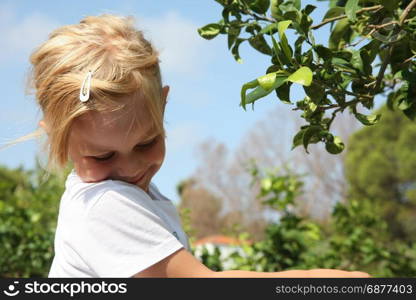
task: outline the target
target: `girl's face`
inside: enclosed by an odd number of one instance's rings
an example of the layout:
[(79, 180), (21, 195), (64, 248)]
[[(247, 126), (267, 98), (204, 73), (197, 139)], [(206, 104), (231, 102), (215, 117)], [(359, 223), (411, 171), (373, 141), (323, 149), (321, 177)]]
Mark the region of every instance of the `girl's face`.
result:
[[(72, 127), (69, 142), (69, 155), (74, 164), (75, 170), (84, 182), (97, 182), (108, 179), (121, 180), (138, 186), (147, 192), (151, 180), (163, 163), (165, 152), (165, 139), (163, 133), (158, 132), (152, 127), (152, 123), (148, 113), (139, 113), (140, 124), (132, 126), (133, 117), (128, 108), (113, 112), (107, 113), (89, 112), (76, 120)], [(166, 101), (168, 88), (164, 87), (164, 97)]]

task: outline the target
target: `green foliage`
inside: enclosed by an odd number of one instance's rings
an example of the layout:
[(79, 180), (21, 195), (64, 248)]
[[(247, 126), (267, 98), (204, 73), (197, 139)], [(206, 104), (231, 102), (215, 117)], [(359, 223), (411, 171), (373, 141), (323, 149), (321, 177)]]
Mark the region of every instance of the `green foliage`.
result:
[(261, 172), (254, 163), (250, 171), (253, 178), (253, 185), (256, 181), (260, 181), (260, 190), (258, 198), (263, 199), (262, 203), (277, 211), (283, 211), (288, 214), (289, 205), (294, 205), (296, 197), (302, 193), (303, 182), (300, 181), (298, 176), (293, 174), (277, 176), (276, 174), (277, 170), (267, 172), (267, 175), (261, 175)]
[[(323, 225), (304, 217), (298, 216), (292, 211), (296, 204), (296, 197), (301, 193), (302, 183), (299, 176), (293, 174), (280, 176), (275, 172), (268, 172), (264, 175), (254, 166), (251, 171), (253, 178), (261, 187), (259, 197), (266, 198), (265, 204), (272, 208), (280, 213), (279, 219), (267, 226), (265, 239), (250, 245), (246, 243), (242, 246), (243, 254), (237, 251), (231, 255), (234, 265), (233, 269), (269, 272), (274, 272), (292, 269), (308, 269), (323, 268), (366, 271), (374, 277), (416, 277), (416, 242), (410, 243), (394, 239), (387, 229), (387, 224), (380, 216), (381, 207), (365, 197), (358, 200), (352, 199), (344, 203), (338, 203), (335, 207), (329, 224)], [(221, 253), (217, 247), (216, 252), (211, 255), (206, 251), (202, 261), (218, 270), (224, 270), (221, 258)], [(241, 239), (248, 240), (250, 236), (242, 234)]]
[(296, 216), (290, 213), (286, 213), (280, 218), (278, 223), (272, 223), (266, 229), (266, 237), (265, 239), (250, 246), (246, 245), (243, 248), (246, 255), (242, 256), (237, 252), (234, 252), (232, 256), (236, 264), (236, 269), (251, 270), (267, 272), (273, 272), (291, 269), (295, 269), (305, 264), (306, 254), (308, 253), (308, 249), (320, 239), (320, 228), (314, 223)]
[(208, 249), (204, 247), (202, 250), (201, 258), (200, 258), (204, 265), (208, 267), (210, 269), (214, 271), (219, 271), (223, 270), (223, 264), (221, 258), (221, 252), (219, 248), (218, 247), (214, 247), (214, 253), (210, 253)]
[[(388, 95), (390, 106), (402, 111), (409, 119), (414, 120), (416, 116), (416, 67), (414, 63), (416, 54), (416, 15), (414, 11), (414, 1), (402, 0), (369, 0), (330, 1), (329, 7), (321, 21), (315, 22), (310, 15), (315, 8), (312, 4), (302, 8), (300, 0), (222, 0), (218, 2), (223, 8), (221, 21), (197, 29), (202, 38), (211, 39), (220, 34), (228, 35), (228, 47), (236, 60), (242, 62), (238, 48), (245, 42), (261, 54), (270, 56), (270, 65), (266, 67), (265, 74), (243, 85), (241, 91), (241, 106), (245, 109), (247, 104), (251, 104), (268, 95), (274, 90), (281, 101), (304, 113), (300, 116), (308, 123), (301, 127), (293, 140), (293, 148), (303, 144), (306, 150), (309, 144), (321, 142), (326, 143), (326, 149), (329, 153), (337, 154), (343, 151), (344, 145), (340, 138), (331, 133), (331, 126), (338, 113), (348, 109), (365, 126), (375, 125), (380, 119), (381, 115), (365, 115), (359, 112), (360, 106), (372, 110), (375, 96), (380, 95)], [(292, 82), (302, 84), (307, 97), (295, 103), (290, 99), (290, 86)], [(314, 37), (316, 31), (327, 25), (331, 26), (327, 45), (316, 44)], [(294, 44), (290, 46), (287, 36), (287, 30), (296, 38)]]
[(0, 277), (47, 277), (53, 255), (53, 244), (59, 200), (63, 191), (63, 177), (52, 175), (46, 178), (46, 173), (38, 166), (35, 171), (27, 171), (21, 168), (11, 170), (0, 166)]
[(413, 240), (416, 233), (415, 217), (416, 205), (416, 154), (415, 150), (416, 144), (416, 124), (399, 113), (390, 110), (386, 107), (382, 107), (379, 111), (383, 116), (378, 125), (372, 128), (364, 128), (356, 132), (350, 139), (349, 149), (346, 156), (346, 173), (350, 186), (351, 197), (358, 198), (367, 198), (381, 205), (382, 209), (379, 214), (389, 223), (389, 228), (396, 237)]
[(179, 215), (181, 220), (182, 226), (183, 229), (185, 233), (189, 238), (188, 238), (191, 249), (193, 248), (193, 244), (195, 241), (195, 235), (196, 231), (195, 230), (191, 225), (190, 209), (188, 208), (183, 208), (179, 210)]

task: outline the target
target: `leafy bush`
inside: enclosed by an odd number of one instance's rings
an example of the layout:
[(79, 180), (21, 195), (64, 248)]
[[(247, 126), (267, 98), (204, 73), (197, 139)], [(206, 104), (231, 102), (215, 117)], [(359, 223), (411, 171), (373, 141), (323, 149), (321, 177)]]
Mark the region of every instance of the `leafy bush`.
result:
[[(253, 173), (261, 183), (261, 189), (259, 196), (267, 198), (264, 203), (282, 213), (279, 220), (271, 223), (267, 226), (265, 239), (250, 245), (246, 244), (242, 247), (243, 255), (236, 251), (231, 255), (234, 262), (234, 269), (269, 272), (274, 272), (292, 269), (305, 269), (324, 268), (366, 271), (374, 277), (411, 277), (416, 276), (416, 243), (408, 243), (401, 240), (396, 240), (389, 233), (386, 222), (382, 220), (379, 214), (380, 209), (367, 199), (357, 200), (353, 199), (335, 206), (329, 226), (326, 227), (304, 217), (296, 216), (290, 209), (290, 205), (295, 205), (295, 200), (292, 196), (300, 193), (299, 189), (302, 185), (297, 176), (293, 175), (285, 176), (270, 174), (258, 176), (259, 170), (255, 169)], [(208, 252), (200, 258), (208, 267), (212, 266), (217, 270), (223, 270), (220, 258), (220, 252), (216, 251), (210, 256)], [(242, 235), (249, 239), (247, 234)]]
[(47, 173), (38, 166), (34, 171), (27, 171), (22, 168), (11, 170), (0, 166), (0, 277), (47, 277), (53, 256), (53, 245), (59, 201), (64, 188), (64, 176), (51, 175), (47, 178)]

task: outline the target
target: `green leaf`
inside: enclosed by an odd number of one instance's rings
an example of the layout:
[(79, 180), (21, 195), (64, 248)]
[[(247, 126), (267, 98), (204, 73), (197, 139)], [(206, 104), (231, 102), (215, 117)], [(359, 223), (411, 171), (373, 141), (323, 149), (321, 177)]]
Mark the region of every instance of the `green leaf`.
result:
[(292, 142), (292, 146), (291, 150), (292, 150), (303, 143), (303, 136), (306, 130), (304, 129), (300, 130), (294, 137)]
[(275, 55), (278, 56), (279, 52), (280, 52), (280, 48), (277, 43), (274, 37), (273, 38), (273, 34), (271, 37), (273, 46), (273, 50)]
[(311, 112), (315, 112), (316, 108), (317, 110), (317, 105), (312, 101), (311, 100), (308, 104), (308, 107)]
[(313, 22), (312, 18), (308, 15), (306, 14), (302, 14), (301, 20), (299, 25), (301, 26), (296, 30), (303, 32), (306, 36), (307, 36), (310, 30), (310, 28)]
[(325, 88), (321, 85), (314, 82), (312, 82), (310, 86), (304, 86), (305, 93), (309, 96), (314, 103), (319, 104), (326, 94), (325, 93)]
[(290, 75), (287, 79), (289, 81), (300, 84), (305, 86), (309, 86), (311, 84), (313, 76), (313, 74), (310, 68), (304, 66), (304, 67), (299, 68), (296, 72)]
[(369, 115), (369, 116), (355, 112), (354, 114), (358, 121), (359, 120), (363, 125), (367, 125), (368, 126), (376, 124), (379, 120), (381, 116), (381, 114), (373, 115)]
[(312, 49), (309, 49), (301, 58), (301, 64), (304, 65), (310, 65), (312, 63), (313, 59), (313, 53)]
[(322, 45), (317, 45), (315, 48), (315, 50), (319, 56), (320, 57), (324, 59), (324, 61), (326, 61), (332, 58), (332, 51), (328, 48), (327, 48)]
[(265, 14), (269, 8), (270, 4), (270, 0), (255, 0), (250, 3), (249, 4), (250, 9), (259, 14)]
[(259, 34), (249, 39), (249, 44), (258, 51), (264, 54), (268, 55), (272, 55), (272, 51), (270, 47), (267, 43), (262, 34)]
[(335, 136), (332, 142), (329, 141), (327, 142), (325, 147), (328, 152), (332, 154), (337, 154), (341, 153), (344, 150), (345, 146), (340, 137), (336, 136)]
[(296, 58), (300, 61), (301, 60), (302, 52), (302, 48), (303, 42), (307, 39), (303, 36), (299, 36), (295, 42), (295, 54)]
[(286, 82), (275, 90), (276, 92), (277, 97), (284, 103), (287, 104), (291, 104), (290, 97), (290, 87), (292, 83), (287, 81)]
[[(253, 103), (257, 100), (266, 96), (286, 82), (287, 78), (280, 70), (276, 72), (270, 73), (262, 76), (257, 79), (247, 83), (242, 86), (241, 95), (241, 105), (245, 110), (245, 105), (248, 104)], [(254, 89), (254, 90), (247, 94), (245, 93), (249, 89)]]
[(241, 26), (240, 28), (239, 24), (234, 24), (232, 25), (231, 25), (228, 31), (228, 49), (232, 49), (231, 48), (240, 34), (241, 30)]
[(361, 72), (363, 73), (364, 72), (363, 63), (361, 56), (359, 51), (355, 50), (353, 50), (352, 54), (351, 63), (353, 67), (357, 69)]
[(344, 14), (345, 9), (343, 8), (345, 7), (341, 7), (335, 6), (337, 7), (330, 8), (326, 13), (322, 20), (323, 22), (326, 18), (327, 19), (339, 16)]
[(279, 4), (280, 6), (282, 0), (271, 0), (271, 16), (276, 19), (277, 18), (281, 15), (281, 11), (279, 7)]
[(272, 88), (275, 82), (276, 78), (276, 72), (274, 72), (262, 76), (257, 79), (259, 83), (259, 84), (263, 89), (268, 90)]
[[(272, 58), (272, 62), (280, 66), (280, 67), (284, 65), (291, 65), (291, 59), (287, 58), (286, 52), (282, 50), (283, 46), (282, 43), (277, 43), (275, 39), (272, 34), (271, 38), (272, 40), (274, 57)], [(289, 51), (289, 56), (291, 52), (291, 49), (286, 49), (286, 51)]]
[(342, 19), (337, 22), (332, 32), (331, 33), (329, 41), (329, 48), (332, 49), (338, 49), (340, 43), (344, 35), (346, 34), (350, 27), (347, 19)]
[(351, 73), (356, 73), (356, 70), (353, 68), (352, 67), (349, 61), (347, 61), (344, 59), (336, 57), (335, 57), (331, 59), (331, 61), (332, 65), (336, 67), (340, 67), (340, 70), (347, 71)]
[(246, 104), (250, 104), (255, 102), (255, 101), (268, 95), (273, 90), (266, 90), (259, 86), (256, 88), (248, 94), (246, 96)]
[(232, 49), (231, 48), (231, 52), (234, 58), (238, 63), (242, 63), (243, 62), (239, 54), (239, 47), (242, 42), (246, 40), (244, 39), (237, 38), (237, 39)]
[(258, 80), (256, 79), (254, 80), (244, 84), (242, 87), (241, 92), (241, 105), (245, 110), (246, 100), (246, 91), (249, 89), (256, 88), (259, 84)]
[(351, 83), (352, 79), (352, 78), (344, 73), (342, 75), (341, 73), (342, 83), (339, 85), (344, 89), (346, 89), (349, 84)]
[(278, 30), (278, 23), (274, 23), (270, 24), (263, 28), (260, 32), (260, 33), (265, 34), (271, 35), (277, 32)]
[(291, 20), (285, 20), (287, 21), (282, 21), (278, 23), (278, 31), (280, 39), (281, 40), (282, 40), (285, 33), (285, 32), (289, 26), (292, 22)]
[(373, 62), (377, 55), (380, 49), (381, 42), (378, 40), (374, 39), (360, 49), (362, 52), (362, 50), (366, 50), (368, 52), (369, 60), (367, 63), (371, 64)]
[(363, 65), (363, 71), (365, 75), (372, 75), (372, 71), (371, 58), (368, 51), (366, 50), (362, 50), (360, 51), (360, 55)]
[(265, 190), (270, 190), (272, 186), (272, 182), (273, 183), (271, 178), (267, 177), (261, 180), (261, 188)]
[(359, 0), (348, 0), (345, 6), (345, 11), (348, 18), (351, 22), (356, 22), (357, 18), (356, 17), (356, 13), (359, 8), (359, 4), (358, 6)]
[(293, 11), (288, 11), (284, 13), (283, 18), (285, 21), (290, 20), (294, 22), (293, 24), (299, 23), (302, 15), (298, 10), (291, 10)]
[(308, 4), (302, 11), (306, 13), (308, 15), (312, 13), (316, 8), (316, 6)]
[(301, 6), (301, 0), (286, 0), (281, 2), (283, 3), (280, 5), (280, 9), (286, 12), (287, 11), (300, 10)]
[(287, 39), (286, 36), (283, 36), (283, 38), (281, 42), (279, 43), (283, 52), (287, 59), (287, 61), (290, 65), (292, 63), (292, 59), (293, 51), (291, 47), (290, 47)]
[[(279, 59), (282, 64), (287, 64), (287, 65), (291, 64), (293, 51), (292, 50), (288, 43), (288, 41), (286, 37), (285, 32), (288, 27), (292, 22), (293, 21), (287, 20), (286, 21), (282, 21), (278, 23), (277, 24), (278, 31), (280, 39), (280, 44), (279, 42), (280, 48), (277, 44), (273, 36), (272, 35), (272, 40), (274, 51), (276, 55), (277, 59)], [(282, 50), (284, 54), (285, 58), (280, 57), (280, 50)]]
[(230, 6), (225, 6), (223, 10), (221, 16), (222, 14), (223, 19), (225, 23), (229, 23), (229, 18), (232, 10)]
[[(306, 152), (309, 153), (307, 148), (310, 143), (311, 139), (315, 137), (318, 137), (320, 132), (323, 130), (321, 126), (317, 125), (311, 125), (313, 126), (309, 126), (305, 131), (302, 138), (302, 142)], [(317, 140), (316, 138), (315, 140)]]
[(208, 24), (198, 29), (198, 32), (200, 36), (208, 40), (215, 38), (220, 32), (222, 28), (222, 26), (216, 23), (210, 23), (212, 24)]
[(255, 21), (251, 23), (250, 22), (247, 26), (246, 24), (246, 28), (245, 31), (252, 34), (253, 36), (259, 33), (262, 29), (262, 27)]
[(225, 0), (214, 0), (223, 6), (227, 5), (227, 2), (229, 1)]
[(269, 89), (265, 89), (261, 86), (256, 87), (253, 91), (246, 95), (246, 104), (254, 103), (257, 100), (266, 96), (272, 92), (274, 90), (279, 87), (286, 82), (287, 78), (286, 76), (284, 77), (280, 76), (276, 76), (275, 81), (272, 86), (271, 85)]

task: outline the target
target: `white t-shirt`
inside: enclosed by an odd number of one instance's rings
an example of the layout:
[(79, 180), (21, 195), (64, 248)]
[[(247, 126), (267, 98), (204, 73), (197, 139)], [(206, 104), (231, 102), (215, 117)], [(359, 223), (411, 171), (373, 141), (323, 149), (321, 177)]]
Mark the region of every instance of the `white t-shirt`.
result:
[(173, 203), (159, 192), (155, 185), (151, 182), (148, 194), (138, 187), (119, 180), (107, 180), (96, 183), (84, 183), (73, 169), (66, 180), (65, 191), (61, 198), (54, 244), (55, 254), (48, 277), (130, 277), (167, 257), (183, 247), (189, 250), (188, 238), (182, 229), (180, 219)]

